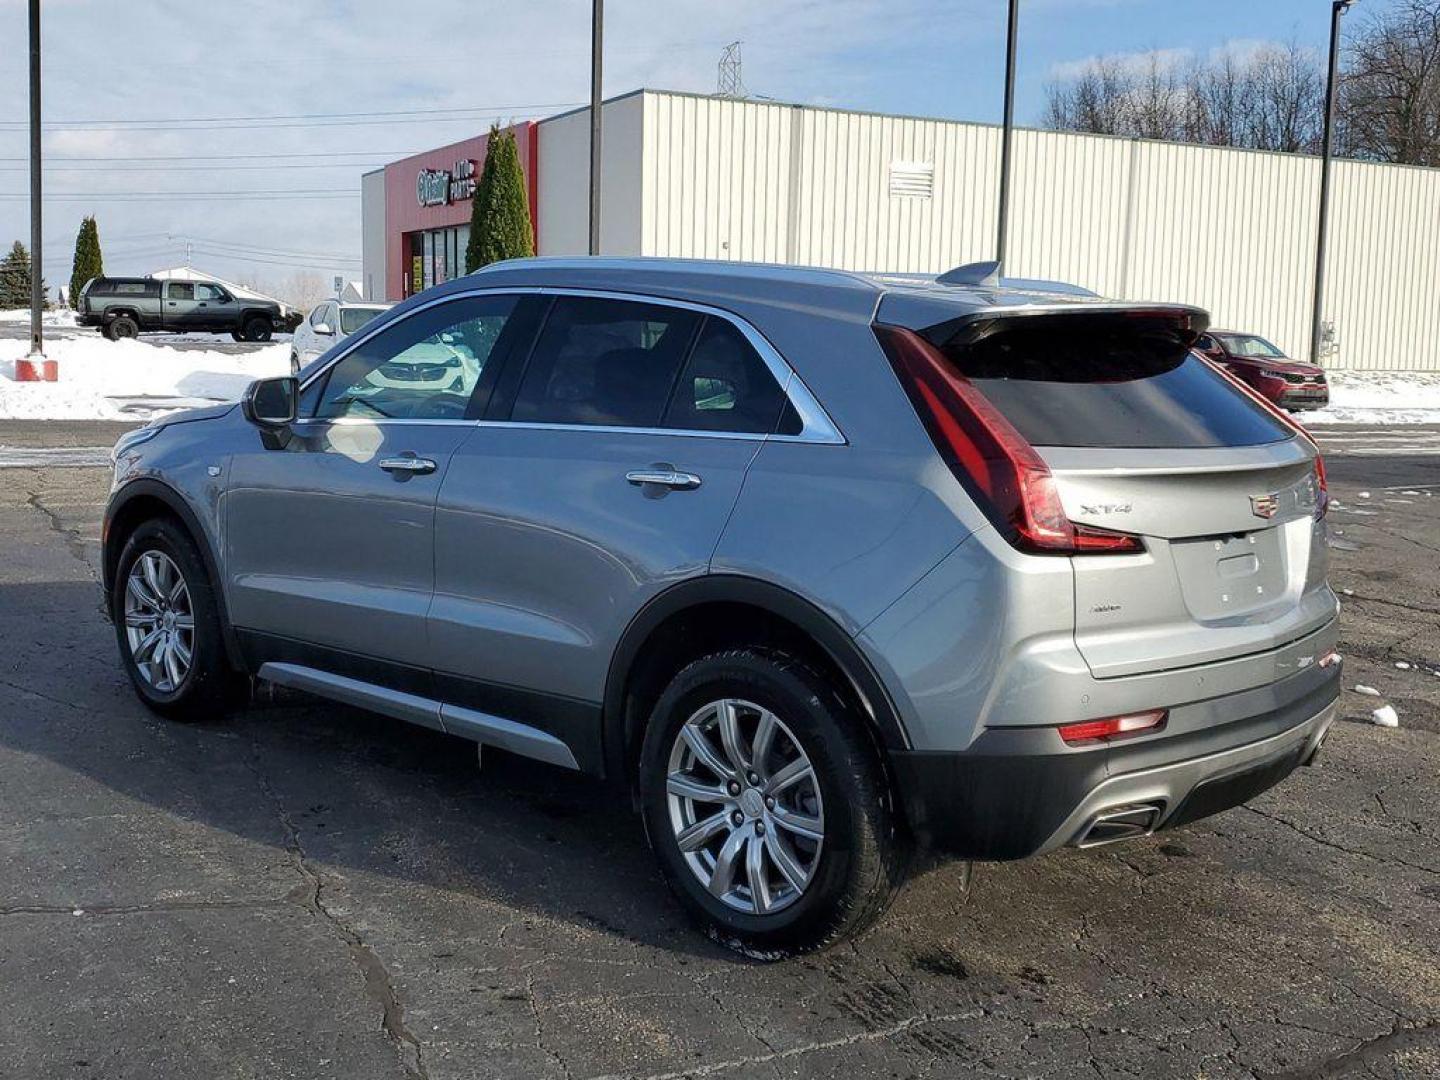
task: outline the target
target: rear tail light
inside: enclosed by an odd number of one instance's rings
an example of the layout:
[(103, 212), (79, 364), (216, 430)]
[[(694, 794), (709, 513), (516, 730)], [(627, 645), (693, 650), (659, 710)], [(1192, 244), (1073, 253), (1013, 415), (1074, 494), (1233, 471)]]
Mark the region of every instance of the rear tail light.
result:
[(942, 457), (999, 531), (1018, 550), (1040, 554), (1140, 553), (1145, 549), (1139, 537), (1070, 522), (1066, 516), (1053, 475), (1039, 454), (978, 389), (958, 372), (934, 346), (910, 329), (876, 324), (875, 332)]
[(1314, 436), (1289, 413), (1275, 405), (1224, 367), (1198, 351), (1196, 355), (1284, 425), (1310, 443), (1315, 451), (1314, 465), (1317, 494), (1315, 517), (1320, 519), (1327, 512), (1329, 502), (1328, 487), (1324, 462), (1318, 443)]
[(1168, 710), (1159, 709), (1064, 725), (1058, 728), (1061, 738), (1067, 745), (1074, 746), (1090, 745), (1134, 735), (1158, 732), (1164, 728), (1168, 719)]

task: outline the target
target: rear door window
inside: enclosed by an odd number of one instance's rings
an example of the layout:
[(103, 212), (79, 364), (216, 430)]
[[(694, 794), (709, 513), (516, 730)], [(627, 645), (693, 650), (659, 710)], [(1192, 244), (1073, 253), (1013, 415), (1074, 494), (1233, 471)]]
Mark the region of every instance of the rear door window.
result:
[(659, 427), (682, 363), (703, 317), (690, 310), (649, 303), (584, 297), (560, 297), (555, 301), (528, 363), (511, 412), (513, 421), (649, 428)]
[(1165, 318), (1097, 315), (1030, 316), (985, 324), (971, 321), (934, 327), (924, 333), (1033, 446), (1049, 446), (1175, 449), (1254, 445), (1282, 441), (1294, 434), (1189, 348), (1186, 337)]
[(770, 434), (783, 427), (793, 429), (780, 432), (793, 434), (799, 431), (799, 417), (791, 410), (783, 426), (780, 418), (786, 401), (780, 384), (740, 330), (725, 318), (708, 317), (677, 383), (663, 423), (667, 428), (696, 431)]
[(166, 297), (171, 300), (195, 300), (195, 287), (193, 283), (179, 282), (170, 282), (166, 287)]

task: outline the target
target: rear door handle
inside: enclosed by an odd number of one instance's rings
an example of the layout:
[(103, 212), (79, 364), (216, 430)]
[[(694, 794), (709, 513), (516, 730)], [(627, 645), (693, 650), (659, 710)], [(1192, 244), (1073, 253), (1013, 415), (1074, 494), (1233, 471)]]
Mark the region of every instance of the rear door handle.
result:
[(411, 456), (400, 457), (383, 459), (378, 462), (379, 468), (394, 473), (421, 474), (433, 473), (438, 466), (434, 460)]
[(653, 484), (679, 490), (691, 490), (699, 487), (703, 481), (698, 475), (670, 468), (654, 467), (649, 469), (635, 470), (626, 473), (626, 478), (629, 483), (639, 486)]

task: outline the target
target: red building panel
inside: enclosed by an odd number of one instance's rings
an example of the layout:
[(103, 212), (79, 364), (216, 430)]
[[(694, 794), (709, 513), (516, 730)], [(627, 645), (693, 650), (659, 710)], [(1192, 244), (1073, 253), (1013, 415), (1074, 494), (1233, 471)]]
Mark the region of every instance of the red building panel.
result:
[[(406, 282), (410, 253), (406, 237), (411, 233), (468, 224), (471, 216), (471, 201), (465, 185), (477, 180), (486, 158), (488, 134), (461, 141), (388, 164), (385, 168), (386, 297), (397, 300), (407, 294)], [(529, 120), (506, 129), (514, 133), (522, 169), (525, 175), (532, 223), (538, 239), (537, 205), (538, 199), (537, 174), (538, 125)], [(421, 174), (429, 174), (425, 201), (431, 205), (422, 204), (420, 185)], [(471, 164), (474, 171), (467, 179), (463, 174)]]

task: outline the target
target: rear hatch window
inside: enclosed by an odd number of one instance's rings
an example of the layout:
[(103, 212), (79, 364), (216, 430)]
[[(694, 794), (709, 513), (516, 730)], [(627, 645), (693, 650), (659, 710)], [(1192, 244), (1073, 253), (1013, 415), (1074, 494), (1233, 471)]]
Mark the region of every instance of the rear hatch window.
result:
[(1189, 349), (1192, 335), (1167, 317), (1068, 314), (940, 324), (922, 335), (941, 350), (958, 372), (968, 378), (1033, 446), (1184, 449), (1258, 445), (1286, 440), (1293, 434)]

